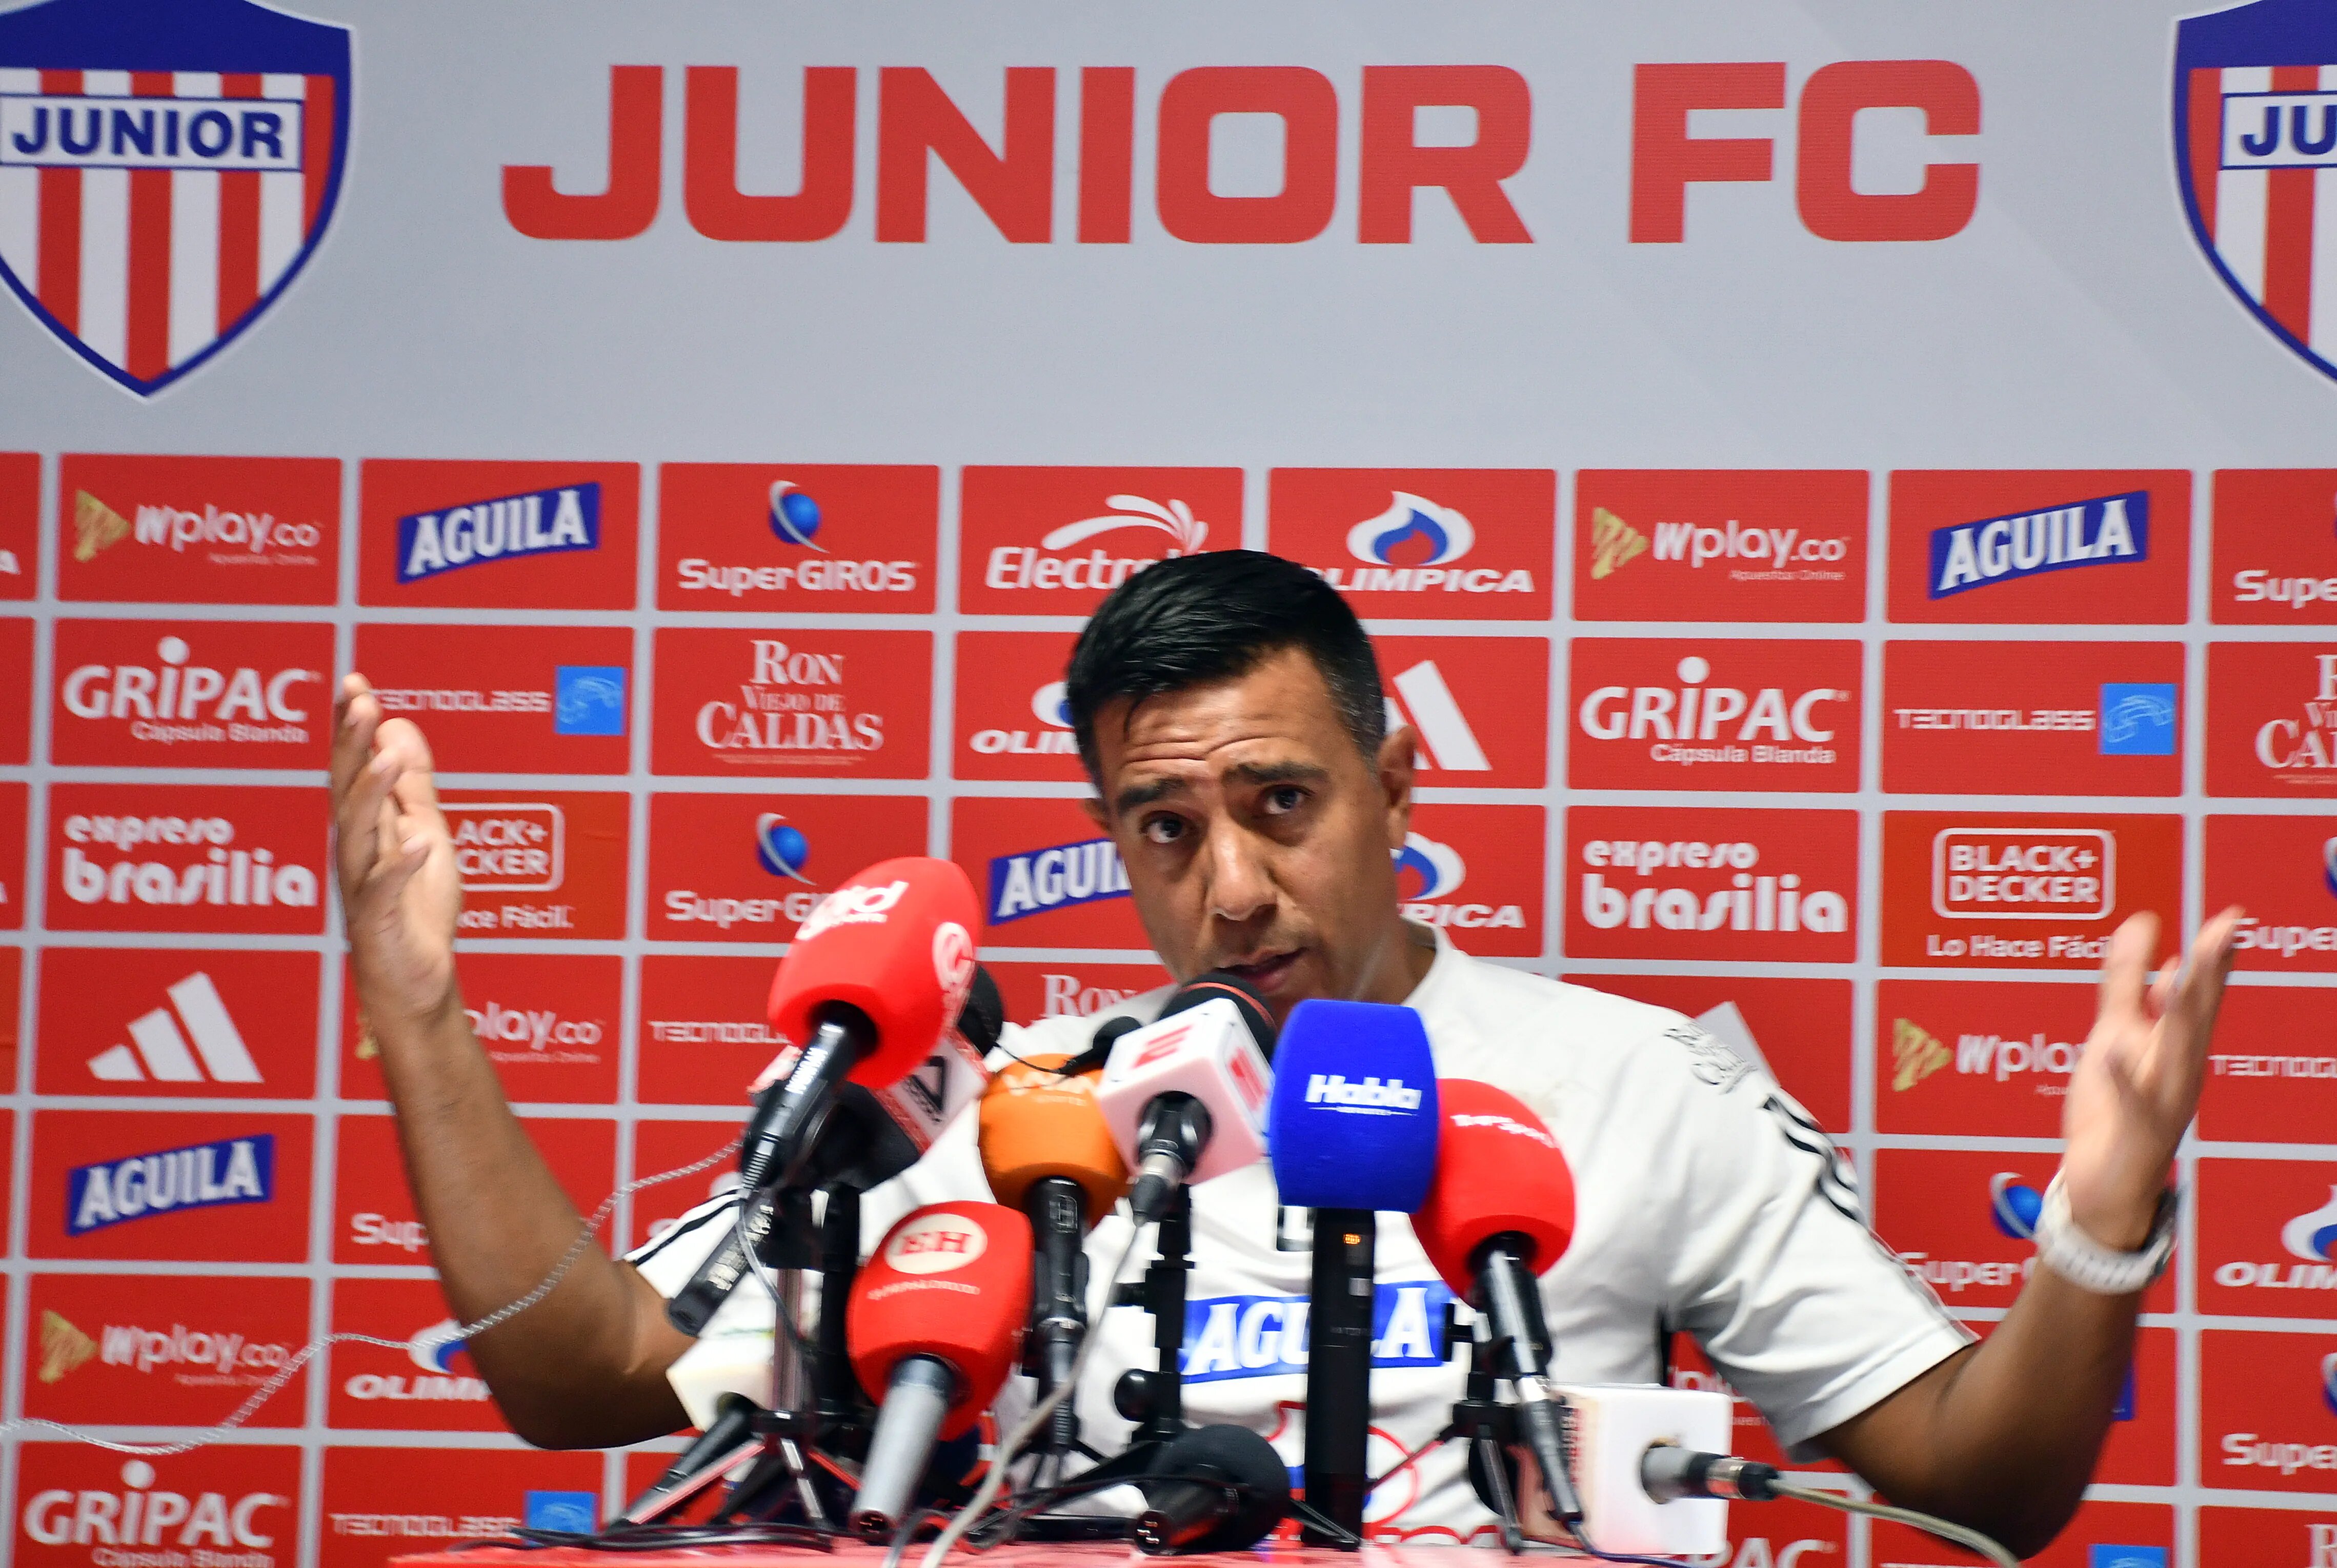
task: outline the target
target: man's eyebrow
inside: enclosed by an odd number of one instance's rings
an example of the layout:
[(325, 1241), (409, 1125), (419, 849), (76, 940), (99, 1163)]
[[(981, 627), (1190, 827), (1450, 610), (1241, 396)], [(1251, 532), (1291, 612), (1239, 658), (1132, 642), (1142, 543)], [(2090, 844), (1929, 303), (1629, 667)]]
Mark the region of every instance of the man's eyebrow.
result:
[(1269, 785), (1287, 783), (1320, 783), (1330, 779), (1329, 769), (1318, 764), (1292, 760), (1284, 762), (1238, 764), (1228, 769), (1230, 777), (1251, 785)]
[(1183, 779), (1167, 775), (1146, 782), (1123, 787), (1114, 797), (1114, 815), (1120, 815), (1189, 790), (1189, 786)]

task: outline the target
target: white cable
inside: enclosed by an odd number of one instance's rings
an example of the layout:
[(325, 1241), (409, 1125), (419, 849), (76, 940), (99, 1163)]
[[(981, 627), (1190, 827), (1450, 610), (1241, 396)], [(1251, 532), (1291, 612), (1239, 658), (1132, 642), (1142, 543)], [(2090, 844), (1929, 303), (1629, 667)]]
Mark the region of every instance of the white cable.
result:
[[(210, 1445), (240, 1427), (326, 1347), (340, 1343), (364, 1344), (396, 1350), (407, 1349), (407, 1343), (346, 1330), (328, 1334), (304, 1346), (224, 1419), (198, 1436), (165, 1444), (130, 1443), (102, 1437), (44, 1417), (17, 1417), (0, 1423), (0, 1435), (37, 1426), (116, 1453), (143, 1457), (171, 1457)], [(739, 1142), (735, 1141), (710, 1155), (687, 1165), (630, 1181), (611, 1193), (584, 1222), (578, 1235), (543, 1281), (523, 1296), (470, 1323), (456, 1326), (455, 1338), (464, 1340), (510, 1320), (547, 1297), (582, 1254), (621, 1199), (645, 1188), (699, 1172), (738, 1152)]]

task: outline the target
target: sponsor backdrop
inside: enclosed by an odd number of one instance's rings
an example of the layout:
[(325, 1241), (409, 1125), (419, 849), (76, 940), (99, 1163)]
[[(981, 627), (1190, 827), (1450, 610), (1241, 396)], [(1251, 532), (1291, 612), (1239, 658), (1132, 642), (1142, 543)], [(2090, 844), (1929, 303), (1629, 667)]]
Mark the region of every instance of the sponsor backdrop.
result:
[[(2195, 1195), (2091, 1499), (2049, 1563), (2337, 1566), (2337, 21), (2319, 0), (2269, 0), (2193, 18), (2167, 0), (1879, 12), (1859, 5), (1188, 6), (1172, 15), (753, 5), (265, 9), (246, 0), (50, 0), (0, 17), (0, 1170), (6, 1204), (5, 1415), (143, 1436), (214, 1423), (328, 1328), (404, 1345), (336, 1347), (220, 1446), (149, 1461), (15, 1427), (0, 1467), (8, 1549), (38, 1564), (352, 1568), (509, 1523), (587, 1520), (651, 1459), (533, 1453), (505, 1433), (437, 1294), (339, 943), (322, 774), (335, 675), (358, 666), (435, 743), (463, 861), (464, 1001), (511, 1095), (577, 1204), (720, 1147), (772, 1043), (760, 1012), (770, 967), (823, 891), (881, 855), (953, 857), (988, 900), (987, 950), (1017, 1018), (1089, 1013), (1159, 982), (1117, 858), (1088, 823), (1060, 677), (1080, 618), (1129, 575), (1172, 554), (1248, 544), (1297, 558), (1347, 593), (1376, 635), (1392, 713), (1417, 732), (1422, 803), (1398, 866), (1409, 912), (1486, 957), (1675, 1005), (1775, 1073), (1853, 1155), (1889, 1247), (1982, 1332), (2016, 1297), (2106, 935), (2138, 909), (2185, 928), (2232, 898), (2253, 913), (2183, 1174)], [(1963, 1561), (1908, 1536), (1790, 1508), (1738, 1510), (1732, 1568)], [(638, 1241), (709, 1191), (699, 1176), (621, 1204), (613, 1240)], [(1676, 1380), (1714, 1381), (1683, 1344)]]

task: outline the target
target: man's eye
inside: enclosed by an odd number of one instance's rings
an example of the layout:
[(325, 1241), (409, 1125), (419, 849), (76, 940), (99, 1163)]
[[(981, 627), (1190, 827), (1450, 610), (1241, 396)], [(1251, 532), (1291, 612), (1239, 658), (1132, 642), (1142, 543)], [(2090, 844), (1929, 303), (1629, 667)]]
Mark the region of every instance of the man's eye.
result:
[(1159, 816), (1145, 820), (1140, 830), (1148, 841), (1159, 844), (1168, 844), (1176, 841), (1185, 836), (1186, 825), (1182, 819), (1172, 816)]
[(1305, 791), (1295, 786), (1283, 786), (1269, 789), (1265, 798), (1266, 806), (1270, 812), (1286, 814), (1296, 810), (1305, 799)]

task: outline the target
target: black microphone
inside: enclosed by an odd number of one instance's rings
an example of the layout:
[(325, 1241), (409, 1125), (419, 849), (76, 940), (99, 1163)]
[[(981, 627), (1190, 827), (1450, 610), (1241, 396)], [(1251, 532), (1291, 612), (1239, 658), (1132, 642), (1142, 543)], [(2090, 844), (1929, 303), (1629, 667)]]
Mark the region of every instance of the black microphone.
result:
[(1150, 1474), (1139, 1482), (1149, 1506), (1135, 1521), (1135, 1543), (1148, 1554), (1245, 1551), (1265, 1538), (1288, 1512), (1291, 1496), (1286, 1465), (1265, 1437), (1246, 1427), (1217, 1424), (1189, 1429), (1165, 1445), (1157, 1456)]
[(742, 1394), (726, 1393), (719, 1397), (714, 1420), (678, 1455), (670, 1467), (629, 1504), (621, 1518), (635, 1524), (652, 1518), (680, 1499), (690, 1483), (725, 1469), (744, 1448), (758, 1440), (753, 1429), (758, 1406)]

